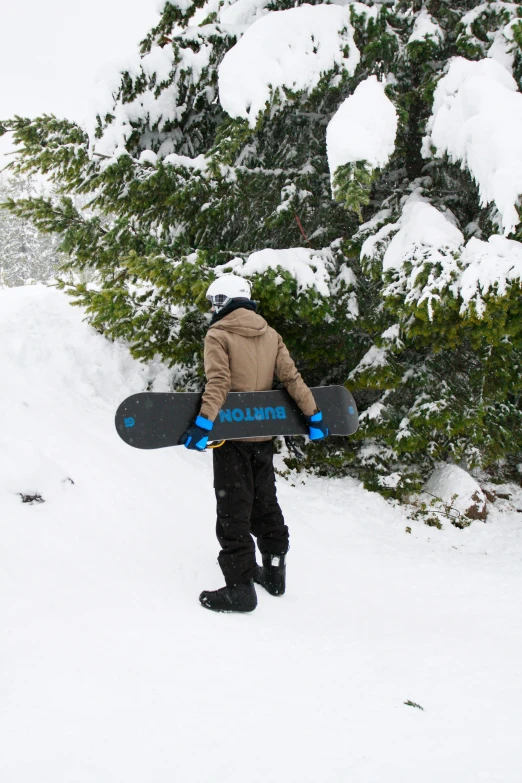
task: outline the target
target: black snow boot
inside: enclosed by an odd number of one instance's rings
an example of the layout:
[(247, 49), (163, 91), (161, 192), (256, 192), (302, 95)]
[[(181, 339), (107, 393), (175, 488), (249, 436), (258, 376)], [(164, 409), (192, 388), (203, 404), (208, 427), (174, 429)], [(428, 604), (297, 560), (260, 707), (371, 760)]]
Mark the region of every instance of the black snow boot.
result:
[(286, 568), (285, 555), (262, 554), (263, 567), (257, 566), (254, 581), (264, 587), (272, 596), (279, 596), (285, 593)]
[(249, 583), (230, 586), (226, 586), (220, 589), (213, 591), (204, 591), (200, 594), (199, 599), (201, 603), (205, 608), (218, 612), (251, 612), (257, 607), (257, 597), (252, 579)]

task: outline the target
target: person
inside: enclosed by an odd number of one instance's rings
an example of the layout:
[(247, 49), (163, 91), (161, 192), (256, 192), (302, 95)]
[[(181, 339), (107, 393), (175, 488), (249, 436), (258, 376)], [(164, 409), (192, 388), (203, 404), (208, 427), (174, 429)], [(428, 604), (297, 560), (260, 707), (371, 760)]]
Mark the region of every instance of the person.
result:
[[(225, 588), (200, 593), (200, 602), (205, 608), (222, 612), (250, 612), (256, 608), (257, 600), (254, 583), (261, 584), (272, 596), (285, 594), (286, 558), (289, 546), (289, 535), (276, 494), (272, 437), (243, 440), (230, 440), (213, 450), (214, 485), (217, 509), (216, 533), (221, 549), (218, 560), (225, 579)], [(297, 403), (308, 421), (310, 439), (323, 439), (328, 433), (312, 393), (301, 377), (281, 337), (256, 311), (256, 303), (252, 301), (250, 283), (239, 275), (225, 274), (214, 281), (207, 290), (207, 299), (211, 302), (213, 315), (204, 343), (204, 368), (207, 381), (203, 395), (199, 414), (180, 440), (189, 449), (204, 451), (211, 436), (213, 424), (229, 392), (272, 390), (275, 375)], [(255, 537), (262, 556), (262, 566), (257, 566), (252, 533)]]

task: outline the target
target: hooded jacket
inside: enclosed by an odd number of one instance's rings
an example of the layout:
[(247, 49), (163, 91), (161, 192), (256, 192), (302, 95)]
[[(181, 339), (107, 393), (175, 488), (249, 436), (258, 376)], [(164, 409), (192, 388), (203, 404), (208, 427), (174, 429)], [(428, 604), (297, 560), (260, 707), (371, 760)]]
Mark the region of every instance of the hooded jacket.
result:
[(254, 391), (267, 391), (273, 388), (274, 375), (283, 384), (306, 416), (311, 416), (317, 409), (312, 393), (301, 377), (281, 337), (260, 315), (249, 309), (239, 308), (212, 324), (206, 334), (204, 346), (204, 364), (207, 381), (202, 401), (200, 414), (210, 420), (215, 420), (229, 392)]

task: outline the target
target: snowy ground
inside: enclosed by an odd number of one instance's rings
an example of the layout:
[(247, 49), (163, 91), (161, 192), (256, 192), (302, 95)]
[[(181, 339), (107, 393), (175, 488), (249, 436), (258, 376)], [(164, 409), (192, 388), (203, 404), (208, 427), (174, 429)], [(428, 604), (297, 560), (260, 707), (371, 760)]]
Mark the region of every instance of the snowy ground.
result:
[[(309, 480), (294, 487), (282, 480), (278, 491), (292, 534), (287, 596), (277, 599), (258, 589), (259, 606), (251, 616), (216, 615), (199, 607), (199, 590), (221, 586), (215, 541), (211, 457), (176, 449), (140, 453), (120, 442), (113, 427), (114, 408), (124, 396), (144, 388), (148, 375), (120, 346), (111, 345), (82, 322), (82, 314), (57, 291), (34, 287), (0, 291), (1, 430), (0, 435), (0, 780), (4, 783), (138, 783), (176, 780), (191, 783), (259, 783), (270, 780), (292, 783), (480, 783), (519, 783), (522, 778), (522, 622), (522, 512), (522, 495), (491, 510), (489, 520), (460, 531), (448, 525), (441, 531), (407, 520), (404, 514), (350, 480)], [(40, 492), (45, 503), (23, 504), (18, 493)], [(404, 704), (408, 699), (422, 706), (422, 710)]]

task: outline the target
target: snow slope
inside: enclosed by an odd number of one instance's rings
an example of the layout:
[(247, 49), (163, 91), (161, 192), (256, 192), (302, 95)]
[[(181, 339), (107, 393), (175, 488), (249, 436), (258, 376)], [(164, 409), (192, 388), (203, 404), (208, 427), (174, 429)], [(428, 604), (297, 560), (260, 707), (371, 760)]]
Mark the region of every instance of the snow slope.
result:
[[(439, 531), (405, 519), (403, 512), (349, 480), (280, 481), (279, 494), (292, 534), (287, 595), (276, 600), (258, 588), (259, 606), (251, 616), (215, 615), (198, 606), (199, 590), (221, 586), (214, 529), (211, 457), (176, 449), (147, 452), (134, 451), (119, 441), (112, 422), (120, 398), (153, 384), (165, 389), (168, 379), (161, 367), (141, 368), (118, 344), (110, 344), (82, 322), (82, 314), (60, 292), (37, 286), (0, 291), (1, 434), (0, 525), (0, 780), (4, 783), (137, 783), (173, 780), (191, 783), (252, 782), (321, 783), (441, 783), (519, 783), (521, 776), (522, 662), (522, 513), (492, 507), (488, 523)], [(41, 492), (45, 503), (23, 504), (18, 493)], [(410, 699), (425, 710), (403, 704)], [(514, 501), (522, 509), (522, 493)]]

